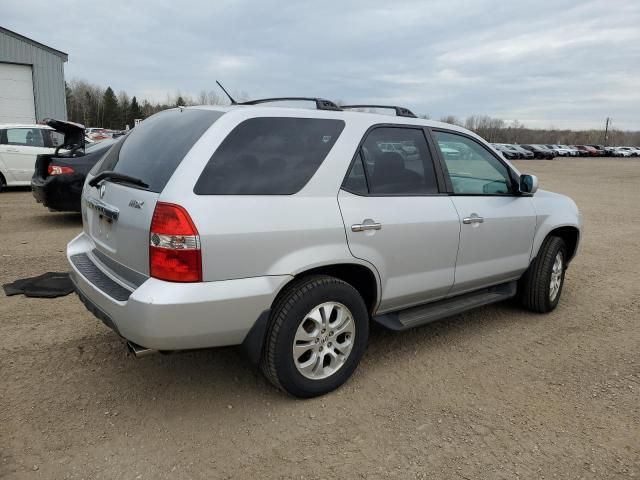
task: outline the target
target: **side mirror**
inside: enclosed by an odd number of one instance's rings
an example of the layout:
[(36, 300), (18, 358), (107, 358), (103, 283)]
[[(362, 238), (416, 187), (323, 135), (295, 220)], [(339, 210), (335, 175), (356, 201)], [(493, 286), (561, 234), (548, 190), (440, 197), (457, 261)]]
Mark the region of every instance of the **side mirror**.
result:
[(537, 191), (538, 187), (538, 178), (534, 175), (525, 175), (520, 175), (520, 182), (519, 187), (520, 193), (533, 195)]

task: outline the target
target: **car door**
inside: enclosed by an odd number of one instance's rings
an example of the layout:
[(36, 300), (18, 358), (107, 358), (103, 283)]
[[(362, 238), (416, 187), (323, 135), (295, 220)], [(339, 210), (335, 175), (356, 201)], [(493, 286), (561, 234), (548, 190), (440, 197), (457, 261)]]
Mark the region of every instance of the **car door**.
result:
[(5, 168), (15, 184), (29, 184), (34, 172), (36, 158), (38, 154), (49, 153), (53, 150), (45, 146), (44, 137), (40, 128), (32, 128), (24, 127), (22, 128), (8, 128), (3, 132), (2, 143), (0, 146), (0, 152)]
[(0, 174), (5, 180), (8, 184), (12, 184), (14, 180), (12, 174), (9, 170), (4, 161), (5, 140), (4, 139), (6, 130), (0, 129)]
[(439, 165), (435, 163), (423, 129), (392, 126), (379, 126), (369, 131), (365, 136), (351, 166), (338, 197), (350, 250), (355, 257), (368, 261), (378, 271), (381, 282), (381, 296), (378, 312), (381, 313), (445, 297), (453, 285), (455, 264), (460, 230), (460, 220), (451, 200), (441, 189), (444, 188), (444, 178)]
[[(526, 270), (529, 264), (536, 224), (536, 213), (531, 196), (520, 195), (514, 186), (515, 174), (507, 164), (475, 138), (453, 131), (435, 129), (430, 132), (438, 147), (451, 199), (462, 221), (459, 250), (455, 270), (455, 281), (450, 295), (458, 294), (516, 279)], [(444, 147), (464, 152), (457, 156), (448, 156)]]

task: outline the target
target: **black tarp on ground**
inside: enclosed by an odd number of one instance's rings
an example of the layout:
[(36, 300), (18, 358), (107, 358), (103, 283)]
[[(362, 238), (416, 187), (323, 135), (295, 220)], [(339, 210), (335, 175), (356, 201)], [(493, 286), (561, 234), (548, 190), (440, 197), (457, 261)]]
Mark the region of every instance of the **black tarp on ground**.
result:
[(17, 280), (11, 283), (2, 286), (6, 295), (9, 296), (23, 294), (28, 297), (47, 298), (53, 298), (70, 294), (74, 291), (74, 287), (69, 277), (69, 272), (48, 272), (39, 276)]

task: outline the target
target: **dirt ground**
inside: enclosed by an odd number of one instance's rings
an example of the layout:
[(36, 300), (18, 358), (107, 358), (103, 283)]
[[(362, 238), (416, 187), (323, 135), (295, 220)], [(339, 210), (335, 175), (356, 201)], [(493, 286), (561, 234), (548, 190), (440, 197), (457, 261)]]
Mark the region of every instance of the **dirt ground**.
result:
[[(494, 305), (401, 334), (374, 329), (367, 352), (354, 377), (340, 390), (322, 398), (300, 402), (273, 389), (236, 349), (231, 348), (135, 359), (127, 354), (121, 340), (87, 312), (74, 295), (52, 300), (0, 296), (0, 478), (195, 479), (249, 478), (540, 479), (640, 478), (640, 187), (640, 159), (565, 159), (553, 161), (516, 162), (521, 170), (539, 175), (541, 187), (571, 195), (584, 213), (584, 235), (579, 255), (568, 271), (559, 309), (548, 315), (527, 314), (511, 304)], [(49, 213), (25, 189), (0, 193), (0, 284), (49, 271), (66, 271), (65, 244), (81, 230), (80, 216)]]

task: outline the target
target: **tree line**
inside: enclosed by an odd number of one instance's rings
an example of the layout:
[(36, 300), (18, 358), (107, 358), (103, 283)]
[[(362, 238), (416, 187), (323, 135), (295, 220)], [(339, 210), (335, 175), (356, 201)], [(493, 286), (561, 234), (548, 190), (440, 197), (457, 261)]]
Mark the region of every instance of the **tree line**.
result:
[[(82, 80), (75, 79), (65, 84), (68, 121), (80, 123), (86, 127), (99, 127), (117, 130), (125, 130), (126, 126), (133, 127), (135, 120), (146, 118), (160, 111), (179, 106), (204, 105), (229, 105), (228, 100), (212, 90), (208, 91), (204, 90), (195, 98), (176, 91), (175, 95), (168, 94), (165, 101), (152, 103), (146, 99), (139, 100), (136, 96), (131, 97), (124, 91), (120, 91), (116, 94), (109, 85), (105, 88)], [(234, 92), (234, 96), (239, 102), (248, 99), (246, 92)]]
[[(124, 90), (117, 93), (109, 86), (105, 88), (77, 78), (66, 84), (66, 96), (68, 119), (89, 127), (100, 127), (122, 131), (126, 126), (133, 127), (135, 119), (143, 119), (160, 111), (178, 106), (203, 105), (229, 105), (228, 99), (213, 90), (202, 90), (195, 98), (180, 93), (168, 94), (165, 101), (152, 103), (146, 99), (139, 100), (136, 96), (130, 97)], [(528, 128), (517, 120), (510, 122), (484, 115), (472, 115), (463, 119), (450, 115), (439, 118), (442, 122), (462, 126), (476, 133), (490, 142), (496, 143), (545, 144), (566, 144), (571, 145), (594, 144), (621, 145), (640, 145), (640, 131), (625, 131), (617, 129), (609, 129), (606, 143), (604, 129), (579, 130), (561, 129), (538, 129)], [(247, 92), (234, 92), (233, 96), (239, 101), (248, 100)], [(420, 118), (429, 118), (428, 114), (422, 114)]]
[(472, 115), (463, 121), (454, 116), (444, 116), (439, 121), (464, 127), (476, 133), (488, 141), (494, 143), (527, 144), (587, 145), (592, 144), (616, 146), (621, 145), (640, 146), (640, 131), (627, 131), (610, 128), (605, 137), (605, 129), (574, 130), (568, 129), (536, 129), (528, 128), (516, 120), (508, 123), (503, 120), (484, 115)]

